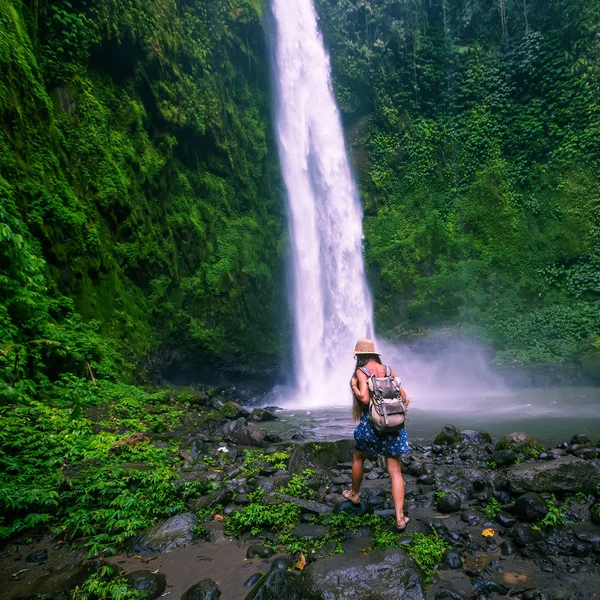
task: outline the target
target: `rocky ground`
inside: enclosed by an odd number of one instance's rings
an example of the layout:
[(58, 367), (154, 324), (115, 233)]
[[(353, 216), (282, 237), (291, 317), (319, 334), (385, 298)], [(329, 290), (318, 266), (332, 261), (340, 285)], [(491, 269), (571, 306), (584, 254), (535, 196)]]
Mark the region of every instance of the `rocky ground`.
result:
[[(552, 449), (544, 448), (526, 434), (515, 433), (494, 442), (487, 433), (445, 427), (429, 446), (417, 447), (403, 461), (406, 490), (405, 511), (412, 519), (403, 535), (395, 532), (389, 482), (382, 459), (367, 462), (361, 504), (355, 507), (340, 495), (349, 486), (353, 441), (291, 444), (266, 435), (259, 423), (277, 417), (274, 411), (256, 409), (252, 413), (229, 401), (218, 406), (223, 420), (180, 436), (181, 478), (211, 482), (213, 492), (190, 501), (186, 512), (174, 516), (131, 540), (125, 553), (103, 560), (86, 560), (83, 552), (46, 537), (11, 542), (0, 554), (0, 576), (3, 598), (70, 598), (74, 587), (111, 563), (130, 587), (141, 591), (143, 598), (257, 600), (425, 599), (442, 600), (516, 598), (524, 600), (585, 600), (600, 597), (600, 505), (598, 444), (581, 434)], [(129, 443), (164, 443), (163, 439), (138, 437)]]

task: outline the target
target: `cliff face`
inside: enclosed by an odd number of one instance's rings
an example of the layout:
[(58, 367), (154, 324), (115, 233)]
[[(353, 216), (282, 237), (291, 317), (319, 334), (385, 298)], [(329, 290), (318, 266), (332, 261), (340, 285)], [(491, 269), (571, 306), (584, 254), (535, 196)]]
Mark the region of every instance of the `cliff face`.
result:
[(375, 297), (378, 328), (394, 338), (448, 325), (482, 337), (495, 345), (498, 361), (514, 364), (570, 361), (580, 353), (587, 363), (600, 347), (600, 177), (600, 5), (594, 0), (526, 0), (519, 2), (444, 0), (347, 0), (316, 0), (326, 41), (331, 49), (334, 84), (345, 121), (364, 203), (366, 256)]
[(139, 372), (140, 368), (161, 367), (174, 358), (207, 362), (217, 358), (238, 371), (258, 371), (282, 354), (286, 318), (282, 262), (281, 188), (270, 126), (268, 73), (260, 0), (165, 1), (161, 0), (37, 1), (0, 0), (0, 319), (3, 359), (17, 370), (43, 368), (50, 374), (59, 364), (82, 365), (87, 360), (100, 375)]

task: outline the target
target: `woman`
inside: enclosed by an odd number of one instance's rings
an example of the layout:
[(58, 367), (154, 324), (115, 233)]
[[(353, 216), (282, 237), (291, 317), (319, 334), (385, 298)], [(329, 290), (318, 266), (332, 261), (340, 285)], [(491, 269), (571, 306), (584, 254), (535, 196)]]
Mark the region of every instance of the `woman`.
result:
[[(359, 369), (366, 366), (372, 375), (379, 377), (385, 377), (385, 368), (380, 361), (380, 354), (375, 351), (374, 341), (362, 339), (356, 343), (354, 353), (357, 360), (354, 373), (350, 383), (353, 395), (353, 420), (359, 422), (354, 432), (355, 448), (352, 472), (352, 489), (342, 492), (345, 498), (356, 504), (360, 503), (360, 487), (362, 482), (364, 461), (371, 455), (379, 454), (386, 457), (387, 467), (391, 480), (392, 495), (395, 507), (397, 529), (403, 532), (411, 518), (403, 515), (404, 493), (404, 485), (401, 469), (400, 456), (408, 454), (409, 450), (407, 433), (404, 427), (397, 433), (379, 434), (373, 430), (367, 414), (370, 397), (367, 376)], [(408, 401), (405, 391), (401, 388), (402, 402), (408, 407)], [(392, 369), (392, 376), (396, 376)]]

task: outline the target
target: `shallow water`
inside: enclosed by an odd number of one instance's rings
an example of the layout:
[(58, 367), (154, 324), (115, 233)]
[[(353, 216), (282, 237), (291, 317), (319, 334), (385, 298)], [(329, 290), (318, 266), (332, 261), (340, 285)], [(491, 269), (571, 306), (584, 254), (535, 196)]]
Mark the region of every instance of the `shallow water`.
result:
[[(408, 423), (409, 439), (414, 443), (430, 443), (444, 425), (451, 424), (460, 429), (478, 429), (488, 431), (495, 440), (507, 433), (515, 431), (525, 431), (546, 445), (553, 445), (564, 440), (568, 441), (575, 433), (587, 433), (595, 443), (600, 437), (600, 388), (574, 387), (575, 388), (523, 389), (487, 397), (455, 398), (412, 397)], [(295, 410), (287, 408), (279, 413), (280, 421), (263, 424), (268, 432), (277, 434), (287, 441), (294, 434), (302, 434), (310, 441), (332, 441), (352, 437), (353, 427), (350, 417), (350, 405), (342, 406), (306, 408)]]

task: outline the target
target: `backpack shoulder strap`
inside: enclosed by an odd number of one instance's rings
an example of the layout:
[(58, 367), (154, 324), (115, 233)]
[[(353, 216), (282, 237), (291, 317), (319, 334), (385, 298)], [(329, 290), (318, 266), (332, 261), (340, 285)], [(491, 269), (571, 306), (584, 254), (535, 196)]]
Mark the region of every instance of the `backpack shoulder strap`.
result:
[(389, 366), (385, 366), (385, 377), (390, 377), (391, 375), (391, 368)]
[(361, 367), (360, 366), (358, 370), (359, 370), (368, 378), (372, 377), (371, 376), (370, 370), (365, 366)]

